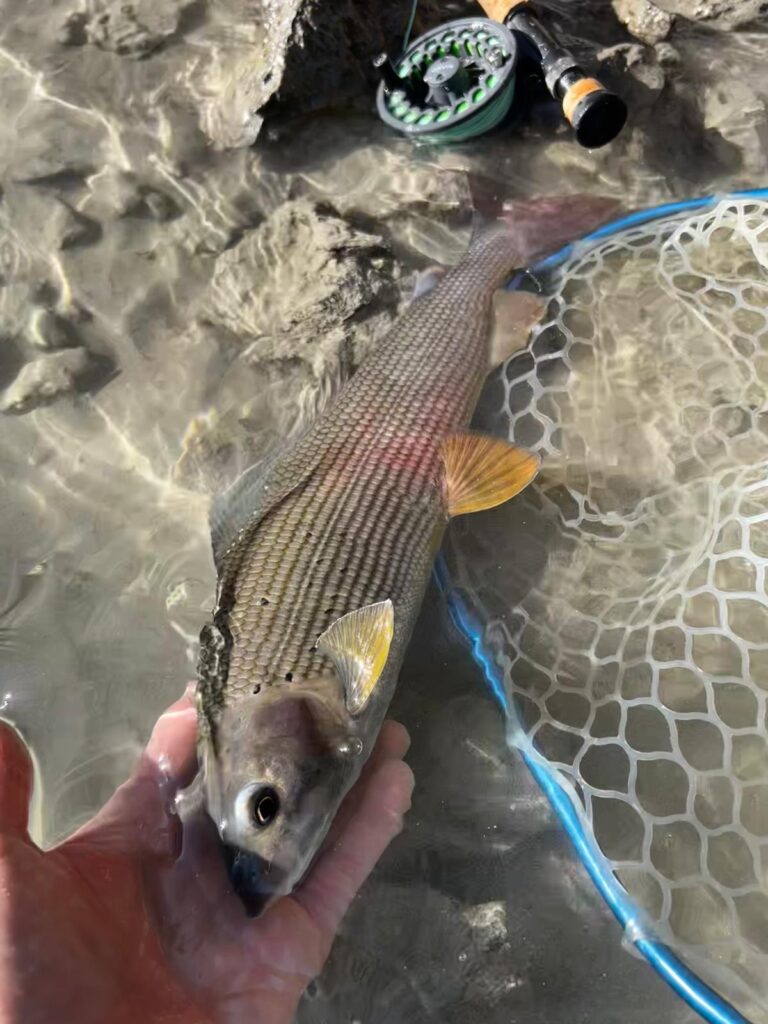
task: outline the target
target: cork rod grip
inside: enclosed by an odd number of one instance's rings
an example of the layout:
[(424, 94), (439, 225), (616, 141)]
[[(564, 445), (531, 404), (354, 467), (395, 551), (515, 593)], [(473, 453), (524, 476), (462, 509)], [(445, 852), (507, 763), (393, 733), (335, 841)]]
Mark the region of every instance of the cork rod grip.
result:
[(479, 0), (479, 3), (487, 17), (492, 20), (503, 23), (510, 12), (516, 8), (521, 7), (528, 0)]

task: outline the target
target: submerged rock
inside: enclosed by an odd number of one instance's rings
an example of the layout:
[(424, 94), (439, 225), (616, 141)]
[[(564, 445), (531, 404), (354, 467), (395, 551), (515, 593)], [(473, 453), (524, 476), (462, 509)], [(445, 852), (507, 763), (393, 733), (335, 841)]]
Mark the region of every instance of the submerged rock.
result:
[(18, 233), (18, 237), (34, 240), (36, 247), (47, 253), (94, 244), (101, 236), (101, 228), (93, 219), (83, 214), (69, 201), (44, 188), (39, 188), (29, 185), (12, 183), (7, 186), (4, 198), (6, 215), (10, 224)]
[(619, 20), (624, 24), (632, 35), (646, 43), (655, 43), (666, 39), (672, 29), (674, 18), (668, 11), (662, 9), (650, 0), (613, 0), (613, 6)]
[(750, 23), (766, 12), (765, 0), (655, 0), (656, 5), (671, 14), (676, 14), (689, 20), (707, 22), (719, 28), (729, 29)]
[(354, 361), (349, 344), (353, 330), (359, 339), (362, 320), (381, 310), (382, 305), (396, 305), (395, 264), (381, 237), (355, 229), (328, 207), (303, 199), (290, 201), (279, 207), (261, 226), (245, 233), (239, 243), (218, 256), (204, 314), (245, 342), (243, 357), (249, 362), (258, 364), (288, 360), (304, 363), (315, 378), (346, 373)]
[(286, 201), (256, 227), (244, 231), (237, 242), (216, 257), (209, 289), (201, 296), (187, 341), (208, 352), (217, 367), (216, 402), (189, 422), (174, 473), (175, 479), (197, 489), (224, 485), (275, 445), (299, 432), (323, 408), (371, 347), (379, 343), (394, 319), (401, 298), (399, 267), (382, 237), (354, 227), (331, 206), (305, 198)]
[[(127, 3), (123, 0), (98, 0), (84, 25), (86, 39), (103, 49), (134, 58), (144, 58), (160, 47), (176, 33), (184, 10), (190, 6), (190, 0), (139, 0)], [(65, 39), (70, 45), (79, 38), (80, 24), (71, 15), (65, 24), (65, 29), (74, 32), (74, 36), (66, 35)]]
[(34, 407), (48, 402), (60, 396), (78, 391), (77, 382), (94, 369), (92, 358), (85, 348), (79, 347), (42, 355), (26, 364), (0, 400), (0, 411), (17, 413), (26, 412)]
[(78, 333), (74, 324), (68, 319), (48, 309), (42, 308), (36, 308), (31, 315), (28, 339), (33, 346), (45, 350), (55, 350), (71, 348), (78, 348)]
[(646, 107), (652, 106), (665, 84), (666, 77), (663, 65), (659, 59), (655, 48), (644, 46), (638, 43), (625, 43), (611, 47), (599, 52), (597, 56), (602, 68), (608, 68), (621, 79), (625, 97), (631, 104), (635, 116)]

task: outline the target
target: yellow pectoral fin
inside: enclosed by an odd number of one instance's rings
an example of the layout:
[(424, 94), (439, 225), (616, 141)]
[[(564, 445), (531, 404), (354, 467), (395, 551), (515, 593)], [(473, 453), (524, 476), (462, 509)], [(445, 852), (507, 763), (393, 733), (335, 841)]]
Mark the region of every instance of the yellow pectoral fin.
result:
[(477, 434), (463, 433), (449, 436), (442, 441), (440, 448), (445, 470), (445, 495), (448, 515), (452, 517), (495, 507), (510, 499), (524, 489), (536, 477), (541, 464), (538, 456), (500, 440)]
[(394, 609), (391, 601), (387, 600), (358, 609), (339, 618), (322, 634), (317, 643), (318, 648), (332, 658), (340, 673), (345, 689), (347, 706), (351, 714), (358, 714), (364, 708), (375, 688), (385, 666), (394, 632)]

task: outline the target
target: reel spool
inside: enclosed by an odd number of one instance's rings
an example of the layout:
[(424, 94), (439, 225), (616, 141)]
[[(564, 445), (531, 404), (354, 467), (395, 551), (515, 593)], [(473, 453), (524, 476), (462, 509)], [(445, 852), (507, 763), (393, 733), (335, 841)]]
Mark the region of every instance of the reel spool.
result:
[(443, 144), (464, 141), (489, 131), (506, 116), (514, 97), (517, 44), (513, 35), (502, 23), (482, 18), (458, 20), (432, 30), (413, 42), (394, 65), (383, 55), (377, 61), (383, 76), (377, 92), (378, 114), (387, 125), (419, 142)]

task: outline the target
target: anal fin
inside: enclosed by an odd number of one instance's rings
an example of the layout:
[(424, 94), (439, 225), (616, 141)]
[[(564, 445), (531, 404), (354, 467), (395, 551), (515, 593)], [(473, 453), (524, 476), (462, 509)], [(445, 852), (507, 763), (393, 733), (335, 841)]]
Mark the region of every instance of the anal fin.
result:
[(394, 632), (394, 611), (392, 602), (388, 600), (360, 608), (337, 619), (320, 637), (317, 642), (318, 649), (331, 657), (340, 673), (345, 690), (348, 710), (354, 715), (362, 711), (373, 693), (385, 666)]
[(444, 484), (447, 514), (451, 517), (492, 508), (505, 502), (523, 490), (537, 475), (541, 463), (538, 456), (501, 440), (479, 434), (459, 433), (447, 436), (441, 443), (440, 451), (445, 471)]
[(542, 297), (526, 291), (509, 291), (501, 289), (495, 293), (493, 299), (494, 318), (493, 331), (491, 340), (489, 369), (495, 368), (526, 346), (532, 329), (540, 322), (546, 309), (547, 301)]

